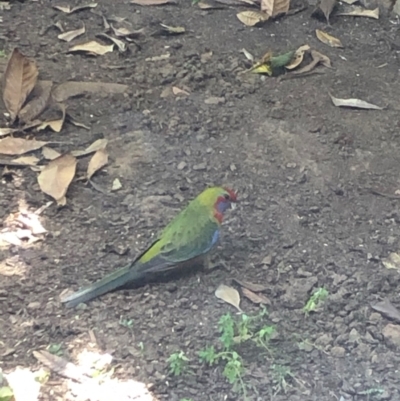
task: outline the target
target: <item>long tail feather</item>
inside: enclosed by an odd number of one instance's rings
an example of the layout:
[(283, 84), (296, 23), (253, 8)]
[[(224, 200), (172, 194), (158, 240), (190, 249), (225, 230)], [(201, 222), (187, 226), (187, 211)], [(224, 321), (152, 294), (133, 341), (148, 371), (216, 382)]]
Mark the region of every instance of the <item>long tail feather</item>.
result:
[(129, 264), (98, 281), (66, 297), (61, 300), (61, 302), (66, 303), (67, 308), (72, 308), (80, 303), (84, 303), (111, 291), (140, 279), (143, 278), (143, 273), (132, 270), (132, 264)]

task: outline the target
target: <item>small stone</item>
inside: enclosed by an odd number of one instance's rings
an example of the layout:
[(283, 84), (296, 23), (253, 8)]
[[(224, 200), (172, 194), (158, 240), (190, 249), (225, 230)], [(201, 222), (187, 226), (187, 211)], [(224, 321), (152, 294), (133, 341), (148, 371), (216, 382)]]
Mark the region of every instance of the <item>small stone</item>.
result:
[(206, 99), (205, 98), (204, 103), (210, 105), (214, 105), (222, 103), (225, 103), (225, 98), (221, 97), (210, 97)]
[(264, 265), (271, 266), (272, 262), (272, 257), (271, 255), (267, 255), (266, 258), (265, 256), (261, 263)]
[(35, 301), (37, 302), (32, 302), (28, 304), (28, 308), (31, 309), (36, 309), (40, 308), (41, 305), (40, 302), (39, 302)]
[(199, 163), (201, 164), (197, 164), (193, 166), (193, 170), (198, 171), (206, 170), (207, 168), (207, 167), (206, 163)]
[(312, 213), (316, 213), (320, 212), (320, 207), (316, 206), (311, 206), (313, 207), (310, 207), (309, 211)]
[(343, 358), (345, 356), (345, 352), (346, 352), (344, 348), (339, 346), (336, 346), (331, 348), (330, 352), (333, 357), (339, 358)]
[(183, 161), (179, 163), (177, 167), (178, 170), (183, 170), (187, 165), (187, 163)]
[(315, 340), (315, 344), (318, 345), (326, 346), (332, 342), (332, 338), (331, 335), (327, 334), (323, 334)]
[(234, 166), (236, 165), (232, 163), (230, 166), (230, 170), (233, 172), (237, 170), (236, 166)]
[(350, 343), (355, 343), (359, 342), (360, 338), (360, 335), (357, 330), (353, 328), (350, 332), (349, 334), (348, 341)]
[(400, 347), (400, 325), (390, 324), (388, 324), (383, 328), (382, 333), (386, 340), (393, 345)]

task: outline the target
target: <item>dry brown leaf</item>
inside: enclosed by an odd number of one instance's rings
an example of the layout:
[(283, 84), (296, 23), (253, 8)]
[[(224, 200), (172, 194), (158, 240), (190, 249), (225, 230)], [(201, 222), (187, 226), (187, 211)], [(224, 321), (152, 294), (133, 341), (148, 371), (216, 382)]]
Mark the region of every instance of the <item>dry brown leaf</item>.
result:
[(341, 48), (343, 48), (343, 46), (341, 42), (338, 38), (332, 36), (325, 32), (318, 29), (316, 29), (316, 35), (319, 40), (323, 43), (328, 45), (332, 47)]
[(90, 180), (94, 173), (101, 169), (103, 167), (108, 163), (108, 155), (105, 149), (104, 148), (97, 151), (96, 152), (91, 159), (88, 166), (87, 173), (87, 179)]
[(141, 36), (139, 35), (143, 34), (144, 30), (143, 28), (138, 30), (134, 30), (134, 31), (128, 29), (124, 27), (117, 28), (115, 27), (111, 24), (110, 26), (114, 34), (118, 37), (130, 37)]
[(61, 156), (49, 162), (49, 163), (41, 172), (38, 177), (38, 182), (41, 190), (48, 195), (55, 199), (58, 205), (66, 205), (66, 195), (68, 188), (74, 177), (76, 171), (77, 159), (70, 154), (65, 154)]
[(290, 70), (294, 69), (299, 66), (302, 62), (303, 61), (305, 52), (309, 51), (310, 50), (310, 46), (308, 45), (303, 45), (297, 49), (293, 57), (291, 62), (285, 66), (285, 68)]
[(240, 290), (242, 290), (243, 295), (247, 298), (252, 302), (256, 304), (260, 304), (271, 305), (271, 301), (265, 296), (262, 294), (257, 294), (248, 289), (244, 287)]
[(172, 89), (173, 94), (177, 96), (181, 95), (185, 96), (189, 96), (191, 94), (188, 91), (181, 89), (177, 87), (173, 86)]
[(127, 50), (127, 46), (126, 43), (119, 39), (114, 38), (104, 33), (100, 33), (95, 36), (100, 37), (101, 37), (106, 39), (114, 43), (118, 48), (120, 52), (124, 52)]
[(238, 311), (243, 312), (240, 308), (240, 296), (238, 291), (232, 287), (222, 284), (216, 289), (215, 294), (215, 296), (220, 299), (230, 304), (235, 307)]
[(82, 123), (75, 120), (72, 116), (67, 113), (66, 116), (67, 121), (73, 125), (77, 127), (83, 128), (87, 130), (90, 130), (90, 127)]
[(0, 140), (0, 154), (11, 155), (20, 155), (39, 149), (48, 143), (46, 142), (33, 140), (29, 140), (21, 138), (15, 138), (10, 137)]
[(60, 103), (58, 105), (62, 113), (62, 117), (59, 119), (46, 121), (41, 124), (37, 127), (37, 130), (40, 131), (45, 129), (49, 126), (53, 131), (58, 133), (61, 132), (65, 120), (66, 112), (66, 107), (65, 105)]
[(92, 3), (84, 5), (83, 5), (71, 8), (68, 4), (68, 6), (60, 6), (54, 5), (53, 8), (54, 8), (65, 13), (69, 14), (80, 11), (90, 8), (94, 8), (97, 7), (97, 3)]
[(89, 41), (89, 42), (82, 44), (76, 45), (72, 47), (67, 51), (70, 52), (82, 52), (87, 53), (87, 54), (96, 56), (99, 55), (103, 55), (107, 53), (112, 52), (114, 48), (114, 44), (112, 45), (103, 45), (99, 43), (96, 41)]
[(80, 95), (86, 93), (102, 93), (113, 94), (124, 93), (128, 89), (128, 85), (110, 83), (96, 82), (86, 82), (72, 81), (68, 81), (59, 85), (53, 89), (52, 96), (56, 102), (62, 102), (72, 97)]
[(244, 281), (234, 278), (232, 279), (241, 286), (246, 288), (254, 292), (260, 292), (264, 291), (269, 288), (269, 287), (259, 284), (252, 283), (248, 281)]
[(379, 19), (379, 7), (373, 10), (365, 9), (361, 7), (354, 7), (351, 11), (343, 13), (336, 14), (336, 15), (345, 16), (364, 17), (368, 18)]
[(82, 28), (77, 29), (62, 33), (58, 35), (58, 39), (68, 42), (69, 42), (81, 35), (85, 33), (85, 25), (83, 25)]
[(42, 148), (42, 154), (45, 159), (49, 160), (53, 160), (60, 156), (61, 154), (55, 150), (49, 147), (46, 147), (46, 146)]
[(278, 16), (278, 15), (285, 14), (289, 11), (290, 1), (291, 0), (261, 0), (261, 11), (266, 13), (269, 17), (274, 18)]
[(317, 51), (313, 50), (311, 50), (311, 55), (313, 59), (312, 62), (297, 70), (292, 72), (292, 74), (296, 74), (299, 75), (308, 73), (314, 69), (317, 65), (321, 64), (325, 66), (326, 67), (331, 68), (331, 62), (329, 58), (321, 53)]
[(3, 101), (10, 115), (12, 122), (14, 122), (26, 100), (36, 84), (38, 76), (38, 70), (35, 61), (26, 57), (20, 52), (18, 48), (15, 48), (12, 53), (8, 61), (5, 71), (3, 75), (2, 84)]
[(145, 6), (155, 6), (169, 4), (176, 4), (176, 1), (174, 0), (132, 0), (130, 1), (133, 5), (134, 4)]
[(337, 107), (346, 107), (363, 109), (378, 110), (383, 110), (383, 108), (367, 102), (362, 100), (353, 98), (345, 99), (336, 98), (331, 95), (329, 96), (331, 97), (333, 104)]
[(53, 84), (53, 81), (39, 81), (36, 85), (31, 94), (32, 99), (22, 108), (18, 115), (20, 120), (26, 123), (30, 122), (41, 115), (46, 108), (49, 102), (51, 92)]
[(0, 128), (0, 137), (2, 136), (6, 136), (11, 134), (15, 132), (15, 129), (9, 128)]
[(313, 60), (319, 60), (317, 61), (326, 67), (331, 68), (331, 62), (329, 58), (325, 55), (315, 50), (312, 50), (311, 53)]
[(84, 156), (97, 151), (103, 149), (107, 146), (108, 140), (106, 139), (98, 139), (89, 146), (89, 147), (82, 151), (72, 151), (71, 153), (72, 155), (77, 157)]
[(12, 160), (12, 162), (17, 163), (21, 165), (35, 165), (41, 160), (34, 156), (24, 156), (16, 159)]
[(236, 13), (237, 18), (244, 24), (247, 26), (254, 26), (258, 24), (262, 23), (268, 20), (269, 16), (265, 13), (258, 11), (244, 11), (237, 14)]

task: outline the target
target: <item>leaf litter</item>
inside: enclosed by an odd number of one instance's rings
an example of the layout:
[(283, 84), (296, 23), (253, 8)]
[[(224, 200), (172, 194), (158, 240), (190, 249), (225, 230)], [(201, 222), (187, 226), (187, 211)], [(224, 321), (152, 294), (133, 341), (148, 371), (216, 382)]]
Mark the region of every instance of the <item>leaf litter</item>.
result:
[(34, 60), (23, 55), (18, 48), (15, 48), (11, 54), (6, 67), (3, 77), (2, 88), (3, 100), (7, 110), (9, 113), (11, 118), (11, 122), (15, 121), (19, 113), (27, 98), (35, 86), (39, 75), (38, 69)]
[(69, 42), (84, 34), (86, 30), (85, 31), (85, 26), (84, 24), (81, 28), (62, 33), (58, 35), (58, 39), (68, 42)]
[(241, 308), (240, 307), (240, 297), (239, 293), (235, 288), (222, 284), (216, 289), (215, 294), (216, 297), (233, 306), (240, 312), (242, 312)]
[(337, 0), (320, 0), (317, 7), (313, 12), (312, 15), (317, 15), (321, 13), (323, 14), (326, 20), (328, 25), (330, 25), (330, 21), (329, 19), (332, 12), (336, 6), (337, 4)]
[(87, 171), (87, 179), (90, 180), (94, 174), (98, 171), (108, 163), (108, 154), (105, 149), (106, 148), (102, 148), (98, 150), (97, 150), (90, 160)]
[(343, 46), (340, 40), (324, 31), (317, 29), (316, 30), (316, 35), (318, 39), (319, 40), (323, 43), (331, 47), (338, 48), (343, 48)]
[(38, 181), (41, 191), (50, 196), (56, 201), (58, 205), (64, 206), (66, 203), (66, 194), (69, 186), (75, 176), (77, 160), (73, 155), (67, 153), (57, 158), (50, 161), (41, 172), (38, 177)]
[(37, 127), (37, 130), (40, 131), (45, 129), (49, 127), (50, 128), (55, 132), (59, 133), (62, 130), (64, 123), (66, 115), (66, 107), (64, 104), (60, 103), (59, 102), (58, 106), (62, 113), (62, 114), (61, 118), (50, 120), (45, 121)]
[(278, 16), (286, 14), (289, 10), (290, 4), (290, 0), (261, 0), (261, 11), (265, 13), (270, 17), (272, 18), (276, 18)]
[(103, 45), (96, 41), (90, 41), (85, 43), (76, 45), (72, 47), (67, 51), (71, 53), (80, 52), (81, 52), (94, 56), (104, 55), (108, 53), (113, 51), (114, 47), (114, 44), (110, 45)]
[(237, 14), (236, 13), (237, 18), (245, 25), (251, 27), (261, 24), (269, 19), (269, 15), (265, 13), (258, 11), (244, 11)]
[(97, 7), (98, 4), (96, 3), (89, 3), (89, 4), (72, 7), (68, 5), (67, 6), (53, 5), (53, 8), (63, 12), (67, 14), (70, 14), (88, 9)]
[(334, 97), (330, 94), (329, 94), (333, 103), (336, 107), (346, 107), (362, 109), (377, 110), (383, 110), (383, 108), (367, 102), (359, 99), (354, 98), (342, 99)]
[(33, 140), (31, 140), (20, 138), (7, 137), (7, 138), (0, 140), (0, 154), (9, 155), (20, 155), (39, 149), (47, 144), (48, 142)]
[(346, 16), (363, 17), (375, 19), (379, 19), (379, 7), (376, 8), (372, 10), (363, 8), (358, 6), (354, 7), (351, 11), (336, 14), (336, 15), (341, 16)]

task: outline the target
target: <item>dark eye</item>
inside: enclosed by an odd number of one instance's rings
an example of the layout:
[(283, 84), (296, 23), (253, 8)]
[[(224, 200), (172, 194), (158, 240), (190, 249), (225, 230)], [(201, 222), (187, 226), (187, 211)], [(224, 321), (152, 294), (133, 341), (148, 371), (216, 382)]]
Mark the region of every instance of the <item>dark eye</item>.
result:
[(229, 194), (225, 194), (224, 197), (226, 200), (230, 200), (230, 195)]

